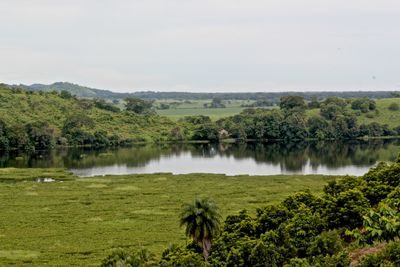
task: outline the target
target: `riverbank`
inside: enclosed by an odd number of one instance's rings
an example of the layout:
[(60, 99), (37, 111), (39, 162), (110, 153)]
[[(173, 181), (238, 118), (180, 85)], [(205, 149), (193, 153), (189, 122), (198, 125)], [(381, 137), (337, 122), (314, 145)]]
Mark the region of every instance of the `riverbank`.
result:
[[(255, 208), (265, 205), (277, 203), (292, 193), (307, 189), (315, 193), (321, 192), (323, 187), (333, 177), (318, 175), (241, 176), (228, 176), (216, 174), (198, 174), (174, 175), (165, 173), (157, 174), (110, 176), (87, 178), (78, 178), (64, 170), (56, 169), (20, 169), (6, 168), (0, 170), (0, 210), (2, 210), (0, 240), (0, 265), (14, 264), (18, 266), (98, 266), (101, 260), (115, 247), (145, 247), (154, 252), (159, 252), (171, 243), (185, 243), (183, 229), (179, 227), (178, 214), (182, 204), (198, 196), (206, 196), (214, 199), (218, 204), (224, 217), (229, 214), (234, 214), (245, 208), (251, 213), (255, 213)], [(41, 179), (37, 178), (50, 178), (55, 181)]]

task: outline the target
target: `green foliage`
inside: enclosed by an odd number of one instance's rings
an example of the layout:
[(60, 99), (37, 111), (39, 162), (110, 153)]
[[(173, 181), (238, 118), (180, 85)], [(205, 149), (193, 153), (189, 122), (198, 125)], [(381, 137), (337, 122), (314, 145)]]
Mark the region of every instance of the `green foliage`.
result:
[(280, 126), (281, 136), (283, 139), (290, 140), (302, 140), (306, 138), (307, 136), (307, 132), (305, 118), (301, 113), (290, 113), (286, 115)]
[(394, 102), (390, 104), (388, 108), (390, 111), (398, 111), (400, 109), (400, 105), (398, 103)]
[(284, 96), (280, 98), (280, 108), (286, 110), (297, 109), (301, 109), (299, 110), (305, 109), (306, 105), (305, 104), (304, 98), (301, 96)]
[(326, 216), (328, 224), (330, 228), (336, 228), (345, 227), (351, 229), (362, 225), (362, 220), (363, 216), (367, 211), (369, 206), (369, 202), (361, 192), (360, 190), (356, 189), (352, 189), (345, 191), (341, 192), (335, 197), (328, 197), (326, 204)]
[(380, 205), (377, 210), (370, 210), (369, 213), (364, 216), (363, 227), (363, 231), (361, 235), (356, 233), (355, 236), (359, 236), (359, 242), (364, 243), (371, 244), (376, 241), (380, 242), (385, 241), (390, 241), (395, 239), (400, 236), (400, 213), (397, 211), (385, 205)]
[(153, 103), (152, 101), (148, 101), (137, 98), (131, 98), (126, 98), (125, 101), (126, 102), (125, 107), (127, 111), (133, 112), (137, 114), (148, 114), (152, 112), (151, 110)]
[(205, 262), (200, 254), (188, 249), (182, 247), (176, 246), (172, 246), (163, 252), (161, 260), (158, 266), (163, 267), (199, 267), (206, 266)]
[(211, 243), (214, 238), (219, 234), (221, 226), (221, 216), (219, 213), (218, 208), (212, 200), (206, 199), (195, 199), (193, 203), (183, 205), (181, 214), (180, 215), (180, 225), (185, 226), (185, 230), (186, 236), (193, 239), (195, 243), (202, 247), (203, 253), (204, 258), (207, 260), (211, 247)]
[(342, 241), (339, 234), (337, 230), (334, 230), (330, 231), (325, 231), (323, 232), (319, 235), (312, 241), (311, 242), (307, 250), (307, 256), (312, 257), (320, 255), (329, 255), (331, 256), (335, 254), (340, 252), (343, 248)]
[(397, 186), (392, 192), (388, 194), (386, 200), (385, 198), (385, 203), (387, 204), (394, 209), (396, 209), (399, 213), (400, 211), (400, 186)]
[(213, 123), (208, 123), (206, 124), (201, 124), (194, 129), (193, 132), (191, 139), (194, 140), (207, 140), (213, 142), (217, 142), (219, 138), (219, 130), (217, 126)]
[(394, 241), (396, 242), (391, 242), (386, 246), (384, 250), (375, 254), (365, 256), (362, 260), (358, 266), (361, 267), (372, 267), (377, 266), (388, 267), (392, 267), (399, 266), (400, 262), (400, 241)]
[(311, 109), (315, 109), (320, 107), (320, 102), (319, 102), (317, 97), (316, 96), (313, 96), (312, 98), (311, 96), (311, 100), (308, 104), (308, 108)]
[(48, 149), (54, 147), (55, 143), (54, 136), (54, 129), (53, 129), (49, 126), (47, 122), (33, 122), (35, 123), (30, 123), (25, 126), (26, 132), (28, 136), (30, 144), (36, 149)]
[(347, 253), (343, 251), (335, 255), (329, 255), (323, 256), (325, 255), (320, 255), (316, 257), (313, 258), (311, 262), (312, 262), (311, 266), (320, 267), (343, 267), (350, 266), (350, 259), (348, 253)]
[(320, 112), (321, 116), (328, 120), (331, 120), (335, 118), (340, 115), (343, 115), (345, 108), (347, 104), (345, 100), (335, 97), (330, 97), (328, 98), (320, 104)]
[(122, 266), (127, 267), (143, 267), (158, 266), (154, 257), (154, 255), (150, 254), (146, 249), (142, 249), (137, 251), (129, 251), (122, 249), (116, 249), (110, 253), (101, 263), (101, 267), (118, 267)]
[(288, 233), (289, 237), (289, 242), (296, 248), (298, 256), (303, 257), (307, 256), (307, 251), (313, 239), (323, 231), (326, 227), (324, 220), (321, 217), (319, 213), (313, 213), (307, 206), (301, 205), (292, 218), (291, 218), (285, 223), (284, 230)]
[[(131, 112), (116, 112), (120, 109), (103, 100), (77, 99), (73, 97), (61, 98), (58, 93), (42, 93), (20, 91), (0, 86), (0, 118), (6, 129), (6, 135), (0, 135), (2, 147), (30, 150), (37, 149), (47, 149), (52, 147), (56, 144), (61, 145), (112, 145), (124, 143), (164, 141), (170, 140), (170, 132), (179, 125), (167, 119), (153, 115), (138, 115)], [(187, 139), (186, 135), (181, 138)]]
[(106, 102), (104, 99), (95, 99), (94, 102), (94, 104), (97, 108), (113, 112), (115, 113), (120, 111), (120, 109), (118, 107), (111, 103)]
[(376, 103), (374, 100), (366, 98), (360, 98), (353, 100), (351, 103), (351, 108), (354, 110), (359, 110), (364, 113), (366, 113), (372, 110), (375, 110), (376, 108)]
[(215, 98), (213, 98), (211, 103), (210, 104), (206, 103), (204, 105), (205, 108), (226, 108), (226, 106), (222, 103), (222, 99), (217, 97)]

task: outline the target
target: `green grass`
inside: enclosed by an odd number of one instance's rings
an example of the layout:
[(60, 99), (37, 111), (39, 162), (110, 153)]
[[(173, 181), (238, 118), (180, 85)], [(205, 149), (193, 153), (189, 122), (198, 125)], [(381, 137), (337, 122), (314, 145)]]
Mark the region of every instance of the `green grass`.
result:
[(76, 178), (65, 172), (62, 180), (51, 183), (37, 183), (31, 181), (36, 177), (60, 176), (60, 170), (47, 169), (44, 175), (43, 170), (27, 169), (3, 169), (0, 176), (19, 182), (11, 183), (0, 183), (0, 208), (2, 212), (0, 220), (0, 266), (14, 265), (19, 266), (98, 266), (103, 258), (115, 247), (145, 247), (158, 254), (171, 243), (185, 243), (184, 230), (178, 226), (178, 216), (182, 203), (191, 201), (197, 196), (205, 196), (213, 198), (221, 208), (222, 215), (233, 214), (245, 208), (254, 214), (255, 208), (280, 201), (293, 192), (308, 189), (318, 193), (331, 177), (317, 175), (311, 176), (229, 176), (210, 174), (195, 174), (183, 175), (161, 174), (110, 176), (87, 178)]
[(223, 101), (226, 107), (227, 108), (204, 108), (204, 104), (211, 103), (212, 99), (206, 100), (193, 100), (188, 103), (184, 101), (180, 101), (168, 99), (158, 100), (155, 103), (156, 106), (161, 103), (165, 103), (170, 104), (174, 102), (180, 103), (179, 105), (173, 106), (169, 109), (163, 110), (156, 110), (159, 115), (165, 116), (174, 121), (176, 121), (186, 116), (196, 116), (200, 115), (209, 116), (213, 121), (223, 118), (235, 115), (241, 113), (245, 108), (240, 106), (243, 104), (250, 104), (254, 102), (253, 100), (235, 100)]
[(214, 121), (222, 118), (232, 116), (240, 113), (244, 108), (240, 107), (229, 107), (225, 108), (187, 108), (160, 110), (157, 111), (158, 115), (165, 116), (172, 120), (176, 121), (184, 117), (185, 116), (196, 116), (201, 115), (208, 116)]
[(360, 124), (365, 123), (363, 124), (368, 124), (372, 122), (377, 122), (381, 124), (387, 124), (392, 128), (399, 126), (400, 126), (400, 110), (396, 111), (392, 111), (388, 109), (389, 105), (392, 103), (396, 103), (400, 105), (400, 98), (391, 98), (389, 99), (382, 99), (376, 100), (377, 106), (377, 115), (375, 112), (371, 112), (374, 116), (373, 118), (369, 118), (368, 119), (367, 114), (362, 114), (361, 116), (357, 117)]

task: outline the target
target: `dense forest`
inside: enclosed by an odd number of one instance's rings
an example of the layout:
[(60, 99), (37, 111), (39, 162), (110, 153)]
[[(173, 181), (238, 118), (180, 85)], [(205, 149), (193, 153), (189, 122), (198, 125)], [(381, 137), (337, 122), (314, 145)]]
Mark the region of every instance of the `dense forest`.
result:
[(361, 98), (365, 97), (378, 99), (396, 97), (400, 94), (400, 92), (390, 91), (361, 91), (333, 92), (335, 91), (327, 92), (260, 92), (218, 93), (204, 93), (182, 92), (166, 92), (144, 91), (129, 93), (123, 93), (113, 92), (109, 90), (104, 90), (91, 88), (67, 82), (57, 82), (49, 85), (42, 84), (22, 85), (8, 85), (8, 87), (17, 88), (23, 88), (24, 90), (49, 92), (54, 91), (59, 92), (66, 91), (78, 97), (89, 98), (98, 98), (112, 100), (121, 100), (129, 97), (133, 97), (150, 100), (168, 99), (185, 100), (204, 100), (216, 98), (219, 98), (223, 100), (250, 100), (269, 99), (270, 102), (275, 103), (279, 103), (280, 98), (284, 96), (295, 95), (301, 96), (310, 101), (314, 96), (320, 100), (334, 96), (344, 98)]
[(183, 246), (171, 245), (158, 257), (145, 250), (130, 251), (126, 249), (116, 250), (103, 260), (102, 266), (119, 266), (123, 264), (130, 266), (289, 266), (400, 266), (400, 204), (400, 158), (394, 163), (381, 163), (361, 177), (345, 177), (328, 183), (320, 196), (306, 191), (289, 196), (279, 204), (260, 206), (254, 215), (245, 210), (238, 214), (227, 216), (222, 224), (218, 208), (215, 203), (207, 199), (197, 199), (192, 203), (184, 205), (179, 219), (190, 242)]

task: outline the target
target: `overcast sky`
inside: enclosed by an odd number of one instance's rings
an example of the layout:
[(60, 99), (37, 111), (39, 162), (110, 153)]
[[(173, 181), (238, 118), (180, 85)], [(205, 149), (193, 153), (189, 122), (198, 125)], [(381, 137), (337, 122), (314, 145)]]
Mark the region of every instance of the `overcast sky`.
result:
[(216, 0), (5, 0), (0, 0), (0, 82), (15, 84), (50, 83), (57, 81), (67, 81), (92, 87), (124, 92), (141, 90), (176, 91), (273, 91), (336, 90), (391, 90), (400, 89), (400, 0)]

